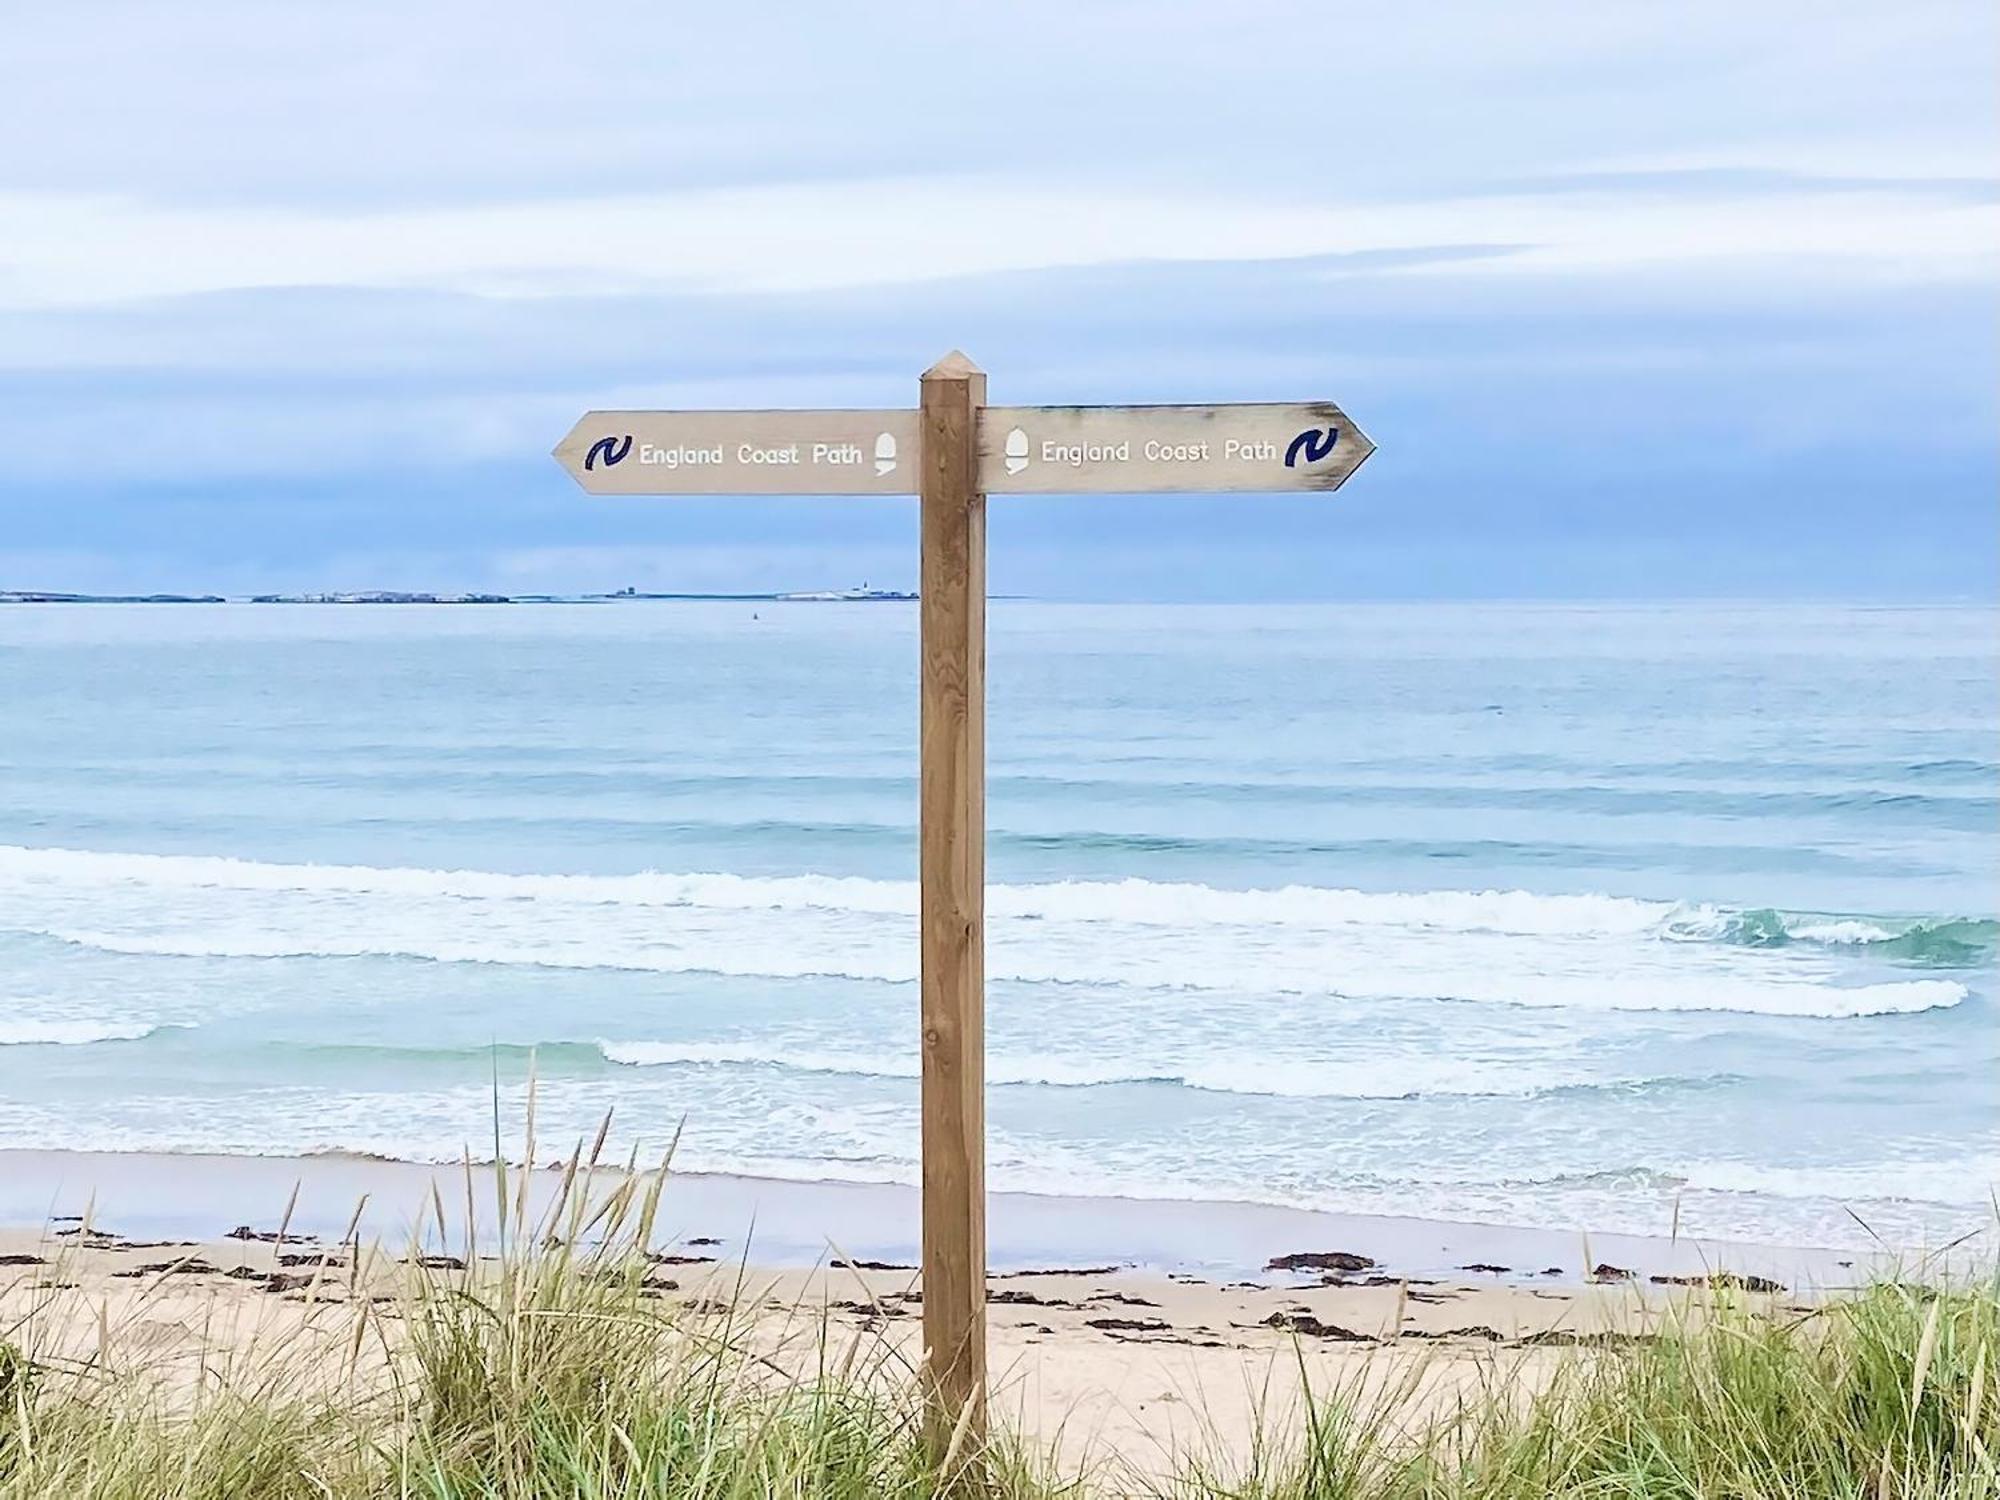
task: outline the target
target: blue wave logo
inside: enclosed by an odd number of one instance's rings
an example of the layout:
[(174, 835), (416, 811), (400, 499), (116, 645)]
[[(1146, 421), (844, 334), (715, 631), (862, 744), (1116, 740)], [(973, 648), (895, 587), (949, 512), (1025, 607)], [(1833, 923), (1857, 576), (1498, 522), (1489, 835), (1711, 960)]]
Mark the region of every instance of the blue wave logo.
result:
[(1296, 435), (1287, 448), (1284, 462), (1287, 468), (1297, 467), (1302, 454), (1307, 465), (1319, 462), (1331, 454), (1337, 442), (1339, 433), (1337, 427), (1328, 427), (1322, 436), (1321, 429), (1309, 428)]
[(607, 436), (594, 443), (587, 452), (583, 467), (587, 470), (594, 470), (600, 457), (606, 467), (616, 465), (628, 456), (633, 440), (629, 434), (620, 439)]

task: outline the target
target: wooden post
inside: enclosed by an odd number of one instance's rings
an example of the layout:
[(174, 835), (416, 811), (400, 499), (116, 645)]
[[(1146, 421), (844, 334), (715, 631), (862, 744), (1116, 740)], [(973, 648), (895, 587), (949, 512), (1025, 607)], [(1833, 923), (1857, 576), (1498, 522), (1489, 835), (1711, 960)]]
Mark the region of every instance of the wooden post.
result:
[[(1375, 446), (1330, 402), (1166, 406), (985, 408), (986, 376), (956, 351), (921, 376), (919, 411), (592, 411), (557, 446), (555, 456), (591, 494), (908, 494), (913, 475), (921, 498), (921, 775), (920, 812), (922, 1272), (926, 1441), (934, 1458), (975, 1459), (986, 1440), (983, 919), (984, 915), (985, 484), (997, 492), (1333, 492)], [(980, 461), (980, 424), (991, 424), (992, 450)]]
[(925, 372), (920, 381), (921, 547), (920, 859), (922, 1072), (921, 1091), (922, 1279), (927, 1407), (925, 1439), (940, 1462), (956, 1440), (961, 1460), (977, 1452), (986, 1438), (984, 1019), (985, 498), (977, 484), (977, 414), (985, 400), (985, 375), (955, 351)]

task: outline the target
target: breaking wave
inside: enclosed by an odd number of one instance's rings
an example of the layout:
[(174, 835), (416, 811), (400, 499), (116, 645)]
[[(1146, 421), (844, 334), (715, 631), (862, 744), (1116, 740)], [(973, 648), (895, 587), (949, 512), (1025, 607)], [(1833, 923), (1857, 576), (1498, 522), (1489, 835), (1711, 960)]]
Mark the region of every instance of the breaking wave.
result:
[[(1372, 1001), (1431, 1000), (1600, 1011), (1725, 1011), (1774, 1016), (1835, 1018), (1908, 1013), (1957, 1005), (1970, 995), (1959, 979), (1855, 970), (1851, 953), (1936, 969), (1989, 954), (1996, 924), (1980, 921), (1889, 922), (1595, 895), (1543, 895), (1519, 890), (1390, 892), (1302, 886), (1241, 890), (1131, 879), (994, 886), (988, 894), (989, 975), (996, 981), (1038, 985), (1081, 984), (1119, 992), (1188, 991)], [(110, 854), (0, 846), (0, 892), (5, 925), (107, 953), (227, 959), (373, 959), (903, 984), (916, 981), (915, 883), (812, 875), (757, 877), (718, 874), (552, 875), (265, 863), (214, 857)]]
[(37, 1045), (82, 1046), (101, 1042), (141, 1040), (161, 1029), (155, 1024), (140, 1022), (65, 1020), (0, 1020), (0, 1046), (33, 1046)]
[[(1577, 1078), (1574, 1068), (1533, 1079), (1515, 1062), (1485, 1064), (1438, 1059), (1378, 1059), (1342, 1067), (1311, 1061), (1292, 1062), (1263, 1056), (1215, 1056), (1145, 1069), (1114, 1063), (1082, 1063), (994, 1054), (986, 1060), (986, 1082), (991, 1086), (1081, 1088), (1165, 1084), (1204, 1092), (1286, 1098), (1401, 1099), (1423, 1096), (1518, 1097), (1609, 1088), (1636, 1090), (1652, 1087), (1718, 1082), (1714, 1079), (1640, 1078)], [(860, 1077), (915, 1080), (920, 1074), (918, 1054), (846, 1052), (742, 1043), (674, 1043), (643, 1041), (600, 1041), (597, 1045), (604, 1059), (623, 1066), (745, 1066)]]

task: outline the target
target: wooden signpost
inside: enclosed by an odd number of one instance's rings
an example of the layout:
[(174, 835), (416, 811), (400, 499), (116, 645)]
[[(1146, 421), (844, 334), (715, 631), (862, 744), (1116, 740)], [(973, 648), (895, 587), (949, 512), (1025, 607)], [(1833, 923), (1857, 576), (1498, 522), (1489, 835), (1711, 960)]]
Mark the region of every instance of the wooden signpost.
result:
[(984, 374), (955, 352), (921, 376), (919, 409), (698, 412), (593, 411), (553, 451), (561, 465), (591, 494), (918, 494), (920, 498), (920, 894), (922, 1277), (928, 1438), (933, 1454), (976, 1451), (985, 1436), (984, 936), (986, 495), (1001, 493), (1333, 491), (1374, 451), (1370, 441), (1332, 403), (1085, 407), (987, 407)]

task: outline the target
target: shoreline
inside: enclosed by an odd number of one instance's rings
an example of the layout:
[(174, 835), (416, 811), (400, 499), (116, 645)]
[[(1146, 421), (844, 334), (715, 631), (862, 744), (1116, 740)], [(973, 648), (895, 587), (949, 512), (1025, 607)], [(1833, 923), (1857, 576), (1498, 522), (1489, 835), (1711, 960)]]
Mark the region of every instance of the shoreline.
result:
[[(1292, 1441), (1315, 1392), (1346, 1392), (1394, 1424), (1422, 1422), (1501, 1392), (1541, 1391), (1572, 1358), (1641, 1347), (1729, 1307), (1773, 1323), (1811, 1318), (1895, 1265), (1847, 1253), (1221, 1204), (995, 1193), (989, 1198), (988, 1355), (995, 1420), (1069, 1466), (1166, 1473), (1182, 1454), (1250, 1463), (1270, 1434)], [(37, 1356), (88, 1364), (106, 1353), (184, 1393), (221, 1372), (246, 1382), (281, 1378), (288, 1391), (350, 1392), (358, 1349), (377, 1382), (406, 1345), (420, 1288), (460, 1288), (476, 1298), (531, 1243), (565, 1172), (507, 1170), (507, 1239), (497, 1233), (495, 1170), (335, 1156), (297, 1158), (0, 1150), (0, 1318), (32, 1331)], [(923, 1323), (915, 1188), (688, 1174), (669, 1177), (635, 1295), (698, 1341), (731, 1343), (781, 1379), (811, 1378), (832, 1357), (890, 1375), (921, 1365)], [(583, 1195), (600, 1203), (624, 1172), (602, 1167)]]
[[(1076, 1266), (1289, 1285), (1295, 1278), (1269, 1266), (1284, 1255), (1338, 1252), (1367, 1259), (1370, 1270), (1389, 1277), (1473, 1276), (1487, 1284), (1573, 1286), (1589, 1283), (1600, 1266), (1628, 1272), (1632, 1282), (1724, 1272), (1822, 1291), (1849, 1286), (1942, 1247), (1913, 1246), (1875, 1252), (1312, 1210), (1253, 1203), (992, 1192), (988, 1212), (989, 1264), (996, 1275)], [(357, 1220), (361, 1237), (390, 1245), (409, 1242), (420, 1223), (433, 1241), (440, 1206), (447, 1221), (445, 1240), (463, 1240), (469, 1211), (478, 1239), (493, 1234), (492, 1163), (446, 1166), (339, 1153), (298, 1157), (0, 1148), (0, 1231), (12, 1243), (89, 1215), (95, 1227), (132, 1239), (213, 1241), (241, 1225), (265, 1234), (277, 1229), (296, 1190), (289, 1237), (336, 1240)], [(918, 1257), (919, 1193), (909, 1185), (797, 1180), (671, 1171), (658, 1218), (663, 1242), (716, 1241), (719, 1256), (773, 1269), (799, 1269), (839, 1259), (913, 1267)], [(1953, 1253), (1961, 1262), (1991, 1264), (1995, 1235), (1989, 1223)], [(562, 1176), (544, 1165), (529, 1172), (529, 1202), (545, 1202)], [(507, 1167), (510, 1194), (523, 1169)]]

